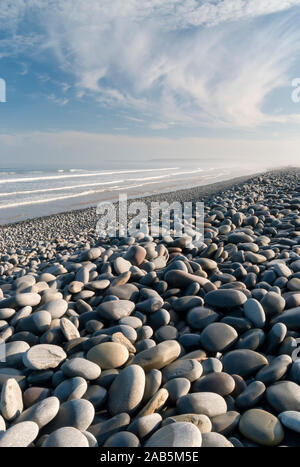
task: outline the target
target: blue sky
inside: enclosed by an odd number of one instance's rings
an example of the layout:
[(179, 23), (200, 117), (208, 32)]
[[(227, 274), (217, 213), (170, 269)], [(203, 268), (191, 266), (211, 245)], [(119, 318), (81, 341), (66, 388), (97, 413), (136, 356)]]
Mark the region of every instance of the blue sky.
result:
[(105, 161), (120, 159), (141, 162), (154, 158), (162, 159), (189, 158), (201, 161), (214, 158), (232, 165), (239, 163), (273, 165), (298, 162), (300, 151), (300, 104), (292, 101), (292, 80), (300, 76), (300, 0), (12, 0), (0, 0), (0, 75), (7, 83), (7, 103), (0, 103), (0, 167), (49, 165), (96, 166)]

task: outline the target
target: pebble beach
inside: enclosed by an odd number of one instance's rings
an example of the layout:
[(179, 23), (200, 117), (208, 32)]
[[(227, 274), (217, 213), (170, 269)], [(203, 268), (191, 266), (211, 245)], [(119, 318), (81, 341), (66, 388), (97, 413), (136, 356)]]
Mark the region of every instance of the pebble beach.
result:
[(136, 237), (100, 239), (95, 230), (97, 219), (95, 207), (25, 221), (0, 227), (0, 447), (262, 447), (300, 446), (300, 334), (300, 168), (289, 168), (145, 198), (146, 203), (162, 199), (166, 201), (204, 201), (204, 237), (200, 243), (191, 236), (154, 238), (142, 232)]

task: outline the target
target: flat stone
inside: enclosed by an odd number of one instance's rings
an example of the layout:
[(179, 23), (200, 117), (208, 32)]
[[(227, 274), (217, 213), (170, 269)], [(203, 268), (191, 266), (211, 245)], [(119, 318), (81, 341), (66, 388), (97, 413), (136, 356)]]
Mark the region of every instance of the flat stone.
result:
[(146, 257), (147, 252), (146, 251), (142, 246), (138, 245), (132, 245), (128, 250), (124, 256), (124, 258), (134, 265), (139, 266), (142, 264)]
[(53, 320), (54, 319), (58, 319), (62, 317), (66, 312), (68, 308), (68, 304), (65, 300), (61, 299), (54, 299), (41, 306), (40, 309), (44, 310), (49, 312)]
[(104, 387), (94, 384), (90, 384), (86, 392), (83, 397), (85, 399), (92, 403), (96, 411), (103, 407), (106, 401), (107, 397), (107, 391)]
[(35, 386), (28, 388), (23, 394), (24, 407), (27, 408), (44, 399), (45, 399), (50, 396), (50, 389), (41, 387), (33, 387)]
[(190, 381), (188, 379), (179, 377), (180, 378), (175, 378), (168, 381), (164, 386), (164, 388), (168, 391), (170, 400), (176, 403), (177, 399), (185, 395), (190, 391), (191, 385)]
[(225, 290), (219, 290), (221, 289), (208, 292), (205, 296), (205, 303), (210, 306), (214, 306), (218, 308), (233, 308), (241, 306), (247, 301), (246, 295), (242, 292), (238, 290), (231, 289)]
[(245, 317), (251, 321), (257, 329), (258, 328), (263, 328), (265, 325), (266, 319), (265, 312), (262, 306), (258, 300), (251, 298), (246, 301), (244, 305), (244, 311)]
[(162, 372), (156, 369), (152, 369), (146, 373), (145, 389), (143, 397), (142, 403), (144, 403), (150, 400), (153, 395), (157, 392), (161, 385), (162, 381)]
[(29, 344), (26, 342), (19, 340), (17, 341), (9, 342), (5, 344), (5, 358), (6, 356), (5, 362), (3, 362), (1, 366), (17, 368), (23, 368), (23, 357), (25, 354), (30, 348)]
[(210, 420), (206, 415), (200, 414), (182, 414), (180, 415), (175, 415), (171, 417), (166, 418), (163, 422), (163, 425), (171, 423), (184, 422), (188, 422), (193, 424), (198, 428), (201, 433), (205, 433), (210, 432), (212, 428), (212, 424)]
[(260, 409), (250, 409), (242, 415), (239, 425), (239, 429), (242, 434), (248, 439), (260, 445), (267, 446), (276, 446), (281, 443), (284, 437), (284, 431), (282, 425), (278, 419), (278, 418), (270, 413)]
[(234, 411), (229, 411), (225, 414), (223, 414), (212, 418), (211, 423), (212, 421), (212, 432), (218, 433), (223, 435), (226, 436), (234, 432), (237, 427), (239, 423), (240, 418), (240, 414), (238, 412)]
[(152, 369), (160, 369), (165, 367), (172, 362), (177, 359), (181, 352), (181, 348), (178, 342), (174, 340), (167, 340), (149, 349), (144, 350), (136, 355), (133, 360), (133, 363), (138, 365), (142, 367), (147, 372)]
[(144, 447), (201, 447), (202, 443), (202, 436), (200, 431), (196, 426), (191, 423), (185, 422), (177, 422), (164, 426), (154, 433), (146, 443)]
[(22, 392), (18, 383), (15, 379), (10, 378), (6, 381), (2, 387), (1, 396), (0, 409), (1, 407), (1, 413), (7, 421), (11, 421), (20, 415), (23, 409), (23, 405)]
[(233, 445), (226, 437), (221, 434), (213, 432), (209, 432), (211, 433), (204, 433), (202, 436), (202, 447), (211, 448), (222, 448), (233, 447)]
[(73, 427), (63, 427), (56, 430), (49, 435), (43, 444), (43, 447), (89, 447), (88, 441), (86, 437), (82, 432), (77, 429)]
[(39, 428), (43, 427), (56, 417), (59, 410), (60, 404), (58, 398), (53, 396), (45, 399), (33, 405), (21, 413), (18, 418), (14, 419), (14, 424), (19, 424), (20, 422), (31, 421), (35, 422)]
[(300, 291), (300, 279), (295, 277), (290, 280), (289, 281), (287, 284), (287, 288), (292, 291)]
[(180, 414), (188, 413), (201, 414), (207, 415), (209, 418), (226, 413), (227, 409), (227, 404), (223, 397), (218, 394), (210, 392), (196, 392), (198, 393), (189, 394), (178, 399), (177, 404), (177, 409)]
[(76, 428), (81, 431), (87, 430), (91, 424), (94, 418), (95, 414), (95, 410), (93, 406), (89, 401), (82, 399), (75, 399), (63, 403), (60, 407), (58, 412), (55, 418), (44, 428), (43, 433), (52, 433), (53, 431), (66, 426), (70, 426)]
[(80, 334), (78, 330), (75, 326), (69, 319), (65, 318), (61, 318), (60, 323), (60, 328), (67, 341), (71, 341), (73, 339), (80, 338)]
[(284, 411), (279, 414), (278, 417), (281, 423), (287, 428), (298, 433), (300, 433), (300, 412), (296, 411)]
[(260, 402), (263, 397), (266, 390), (266, 386), (260, 381), (254, 381), (249, 384), (245, 390), (237, 397), (235, 403), (237, 407), (243, 409), (243, 410), (252, 408)]
[(193, 383), (192, 388), (193, 392), (212, 392), (218, 394), (222, 396), (226, 396), (232, 393), (235, 387), (235, 382), (233, 378), (227, 373), (220, 372), (218, 373), (212, 373), (202, 377)]
[(118, 368), (125, 364), (129, 357), (129, 353), (126, 347), (120, 343), (114, 342), (106, 342), (97, 345), (93, 347), (88, 351), (87, 355), (87, 359), (95, 363), (100, 366), (103, 370), (107, 369)]
[(56, 396), (60, 401), (62, 403), (68, 400), (79, 399), (86, 393), (88, 387), (87, 383), (85, 379), (81, 377), (73, 377), (62, 382), (55, 388), (54, 392), (54, 396)]
[(281, 381), (272, 385), (267, 389), (266, 394), (267, 400), (270, 405), (279, 413), (287, 411), (300, 411), (300, 386), (292, 381)]
[(161, 415), (157, 413), (152, 413), (154, 414), (147, 415), (136, 419), (128, 426), (127, 430), (137, 435), (138, 439), (142, 439), (152, 434), (159, 429), (162, 421)]
[(6, 431), (0, 433), (0, 447), (27, 447), (31, 445), (31, 444), (37, 437), (39, 432), (39, 428), (37, 424), (31, 421), (26, 421), (18, 424), (11, 427)]
[(133, 364), (120, 371), (119, 375), (115, 378), (109, 390), (108, 397), (108, 408), (111, 414), (115, 415), (123, 412), (131, 414), (140, 404), (143, 397), (145, 386), (145, 374), (143, 368), (135, 364)]
[(120, 432), (113, 435), (106, 440), (103, 446), (106, 447), (124, 447), (133, 448), (140, 447), (140, 442), (137, 436), (132, 433), (128, 432)]
[(300, 331), (300, 306), (298, 307), (292, 308), (284, 312), (277, 316), (272, 319), (271, 324), (281, 323), (285, 325), (289, 330)]
[(131, 301), (127, 300), (110, 300), (112, 301), (107, 301), (101, 304), (97, 308), (100, 317), (105, 319), (112, 320), (116, 321), (127, 316), (131, 314), (135, 307), (135, 303)]
[(190, 327), (197, 330), (201, 330), (205, 328), (212, 323), (213, 323), (218, 320), (219, 320), (219, 315), (214, 311), (208, 308), (204, 307), (195, 307), (188, 312), (187, 317), (187, 321)]
[(101, 374), (101, 370), (99, 366), (95, 363), (80, 357), (76, 357), (66, 361), (61, 367), (61, 369), (66, 377), (73, 378), (71, 377), (79, 376), (87, 380), (93, 380), (98, 378)]
[(203, 331), (201, 335), (201, 343), (205, 350), (215, 353), (216, 352), (224, 352), (234, 344), (238, 337), (238, 334), (235, 329), (231, 326), (225, 323), (212, 323), (207, 326)]
[(267, 359), (261, 354), (257, 352), (247, 349), (241, 349), (239, 350), (234, 350), (229, 352), (223, 356), (222, 361), (223, 367), (225, 372), (231, 374), (236, 374), (244, 378), (247, 378), (252, 375), (258, 372), (264, 366), (268, 365)]
[(171, 380), (175, 378), (185, 378), (191, 382), (195, 381), (201, 376), (203, 371), (201, 363), (195, 360), (191, 359), (187, 359), (183, 360), (179, 359), (163, 368), (162, 373), (163, 378), (163, 382)]
[(137, 418), (152, 414), (153, 413), (160, 410), (164, 405), (168, 399), (169, 395), (169, 393), (166, 388), (161, 388), (155, 393), (142, 410), (138, 413)]
[(280, 294), (270, 291), (263, 298), (260, 303), (262, 305), (266, 315), (268, 318), (277, 314), (282, 313), (285, 308), (285, 300)]
[(45, 370), (51, 368), (56, 368), (62, 361), (66, 359), (67, 355), (60, 347), (56, 345), (46, 344), (39, 344), (32, 347), (24, 354), (23, 358), (23, 362), (26, 367), (33, 370)]
[(105, 421), (92, 425), (89, 430), (96, 438), (98, 442), (99, 446), (102, 446), (107, 439), (112, 435), (117, 432), (126, 430), (130, 422), (130, 416), (126, 413), (121, 413)]

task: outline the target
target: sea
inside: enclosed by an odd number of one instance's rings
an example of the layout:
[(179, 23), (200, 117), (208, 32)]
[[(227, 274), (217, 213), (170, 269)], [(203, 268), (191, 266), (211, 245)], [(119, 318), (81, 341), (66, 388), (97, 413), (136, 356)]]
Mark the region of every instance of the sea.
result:
[(135, 168), (131, 166), (120, 170), (104, 168), (88, 169), (79, 168), (21, 169), (0, 168), (0, 226), (28, 219), (94, 206), (103, 201), (117, 201), (120, 194), (127, 194), (128, 198), (138, 198), (149, 195), (214, 183), (245, 174), (245, 169), (241, 170), (234, 167), (200, 167), (189, 163), (186, 167), (182, 164), (168, 164), (164, 164)]

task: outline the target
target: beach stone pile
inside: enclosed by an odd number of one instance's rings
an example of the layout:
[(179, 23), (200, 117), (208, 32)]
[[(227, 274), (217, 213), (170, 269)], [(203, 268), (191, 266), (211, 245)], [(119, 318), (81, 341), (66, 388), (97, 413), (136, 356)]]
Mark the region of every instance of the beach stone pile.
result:
[(0, 447), (225, 447), (300, 446), (300, 440), (300, 326), (300, 185), (297, 171), (289, 170), (257, 176), (205, 198), (204, 237), (200, 241), (187, 234), (177, 239), (171, 235), (159, 238), (141, 232), (135, 237), (104, 239), (98, 237), (94, 229), (76, 231), (63, 238), (58, 230), (56, 238), (41, 241), (35, 238), (24, 247), (17, 236), (14, 248), (10, 245), (0, 256)]

